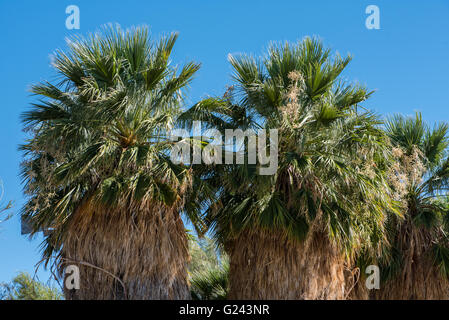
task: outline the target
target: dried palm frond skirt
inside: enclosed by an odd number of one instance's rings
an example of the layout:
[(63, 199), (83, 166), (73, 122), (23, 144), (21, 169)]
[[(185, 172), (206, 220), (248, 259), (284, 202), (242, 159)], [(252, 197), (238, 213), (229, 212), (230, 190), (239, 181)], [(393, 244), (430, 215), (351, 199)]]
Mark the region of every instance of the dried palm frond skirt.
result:
[(187, 276), (188, 246), (185, 230), (177, 208), (170, 208), (150, 203), (141, 203), (123, 208), (107, 208), (97, 204), (87, 203), (78, 209), (68, 227), (67, 235), (63, 242), (61, 270), (71, 264), (78, 266), (80, 271), (80, 289), (65, 290), (66, 299), (190, 299)]

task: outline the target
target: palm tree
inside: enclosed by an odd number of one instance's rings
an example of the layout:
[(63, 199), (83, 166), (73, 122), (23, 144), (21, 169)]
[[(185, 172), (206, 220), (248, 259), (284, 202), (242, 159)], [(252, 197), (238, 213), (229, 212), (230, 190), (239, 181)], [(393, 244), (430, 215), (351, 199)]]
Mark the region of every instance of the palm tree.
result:
[(26, 272), (21, 272), (16, 276), (8, 283), (0, 283), (0, 300), (60, 300), (63, 298), (62, 291), (57, 287), (40, 282), (34, 279), (31, 275)]
[(449, 299), (449, 208), (447, 204), (447, 192), (449, 188), (449, 158), (447, 158), (447, 149), (449, 145), (448, 124), (440, 123), (431, 128), (423, 121), (420, 113), (416, 113), (415, 117), (394, 116), (387, 121), (386, 131), (391, 140), (396, 161), (390, 172), (390, 179), (396, 194), (397, 200), (401, 201), (402, 206), (403, 218), (392, 216), (388, 218), (387, 229), (388, 241), (391, 245), (379, 259), (380, 267), (384, 282), (379, 290), (372, 297), (376, 299)]
[(178, 70), (168, 61), (178, 34), (171, 34), (156, 42), (150, 40), (147, 28), (143, 27), (123, 31), (118, 27), (109, 27), (102, 33), (93, 34), (86, 38), (74, 38), (68, 41), (68, 52), (56, 51), (52, 63), (60, 78), (53, 83), (45, 82), (32, 86), (31, 91), (41, 98), (23, 116), (23, 123), (32, 137), (21, 147), (26, 157), (21, 169), (28, 199), (21, 214), (32, 223), (34, 233), (45, 229), (49, 233), (43, 244), (43, 260), (46, 266), (50, 263), (62, 274), (65, 265), (74, 264), (80, 268), (80, 290), (65, 291), (66, 299), (184, 299), (190, 296), (187, 277), (188, 241), (180, 214), (191, 193), (190, 189), (194, 181), (190, 169), (183, 165), (176, 165), (170, 161), (169, 153), (172, 143), (168, 137), (168, 131), (173, 127), (183, 101), (183, 90), (189, 83), (200, 65), (190, 62)]
[[(10, 200), (7, 204), (1, 203), (0, 206), (0, 215), (12, 208), (12, 203)], [(0, 179), (0, 202), (3, 198), (4, 192), (3, 183)], [(0, 220), (0, 223), (5, 221), (9, 219), (12, 216), (10, 215), (5, 215), (7, 216), (2, 219), (4, 220)]]
[(274, 175), (258, 175), (262, 163), (250, 164), (247, 157), (243, 165), (217, 165), (210, 171), (204, 166), (203, 179), (216, 190), (216, 198), (205, 212), (205, 218), (230, 257), (229, 299), (342, 299), (346, 297), (345, 270), (356, 250), (375, 250), (382, 237), (386, 210), (394, 211), (385, 177), (387, 152), (387, 139), (379, 127), (380, 121), (371, 112), (358, 112), (357, 108), (370, 94), (364, 87), (340, 82), (338, 77), (350, 61), (350, 57), (331, 59), (330, 53), (318, 40), (308, 38), (297, 44), (272, 45), (266, 58), (256, 59), (248, 56), (230, 57), (236, 84), (221, 98), (209, 98), (195, 105), (182, 116), (188, 120), (202, 120), (205, 128), (232, 129), (278, 129), (279, 138), (278, 151), (279, 167)]
[(213, 240), (206, 236), (201, 239), (195, 237), (190, 242), (190, 250), (191, 260), (189, 266), (190, 282), (191, 286), (190, 288), (193, 300), (221, 300), (225, 299), (228, 291), (228, 284), (229, 262), (227, 256), (218, 248)]

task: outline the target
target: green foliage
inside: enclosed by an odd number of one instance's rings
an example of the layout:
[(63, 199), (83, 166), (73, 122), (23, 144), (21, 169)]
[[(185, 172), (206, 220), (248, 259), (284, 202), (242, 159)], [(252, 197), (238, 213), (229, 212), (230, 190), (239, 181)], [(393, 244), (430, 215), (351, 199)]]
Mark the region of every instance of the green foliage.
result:
[(225, 265), (219, 268), (206, 270), (204, 271), (195, 273), (190, 280), (191, 284), (191, 294), (193, 300), (222, 300), (226, 299), (228, 292), (229, 278), (228, 280), (229, 266)]
[(228, 287), (228, 281), (229, 263), (227, 257), (217, 247), (213, 240), (206, 236), (200, 239), (195, 237), (189, 241), (191, 260), (189, 266), (190, 281), (192, 298), (195, 300), (221, 300), (226, 298)]
[(63, 300), (63, 294), (58, 288), (54, 287), (48, 286), (35, 280), (27, 273), (21, 272), (9, 283), (4, 283), (0, 284), (0, 300)]
[(193, 273), (219, 267), (221, 262), (220, 257), (220, 253), (217, 249), (216, 245), (210, 237), (204, 236), (206, 237), (200, 238), (196, 237), (189, 241), (189, 249), (191, 260), (189, 266), (189, 272)]
[[(432, 253), (434, 258), (434, 262), (440, 271), (443, 277), (449, 279), (449, 249), (446, 242), (444, 245), (439, 244), (435, 244), (432, 249)], [(446, 241), (449, 239), (445, 239)]]
[[(12, 203), (11, 201), (7, 202), (9, 203), (3, 204), (0, 203), (0, 217), (10, 209), (11, 209), (12, 205)], [(0, 179), (0, 201), (3, 199), (3, 191), (4, 193), (3, 185), (2, 181)], [(12, 215), (7, 215), (2, 219), (0, 219), (0, 223), (1, 222), (8, 220), (11, 216)]]

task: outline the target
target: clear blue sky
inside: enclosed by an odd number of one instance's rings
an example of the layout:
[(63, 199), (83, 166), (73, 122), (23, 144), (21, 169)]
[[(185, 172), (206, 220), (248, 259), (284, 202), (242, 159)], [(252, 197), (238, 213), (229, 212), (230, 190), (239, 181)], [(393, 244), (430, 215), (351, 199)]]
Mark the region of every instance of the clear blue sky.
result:
[[(202, 63), (202, 67), (191, 87), (190, 102), (195, 101), (207, 95), (222, 94), (226, 84), (230, 84), (230, 68), (226, 58), (229, 53), (244, 53), (262, 54), (270, 41), (295, 41), (309, 35), (317, 35), (329, 46), (342, 54), (351, 53), (354, 58), (344, 75), (348, 80), (356, 80), (377, 91), (365, 106), (383, 114), (399, 113), (410, 114), (419, 109), (427, 121), (449, 120), (449, 0), (373, 0), (243, 1), (138, 1), (134, 0), (120, 1), (105, 0), (85, 1), (2, 1), (0, 3), (0, 27), (3, 37), (0, 53), (1, 87), (0, 142), (2, 154), (0, 158), (0, 175), (5, 187), (5, 198), (15, 201), (14, 213), (18, 212), (24, 201), (18, 171), (21, 156), (16, 147), (24, 138), (18, 116), (34, 101), (27, 91), (30, 84), (52, 78), (54, 74), (50, 67), (50, 54), (57, 48), (64, 48), (65, 37), (76, 34), (86, 34), (109, 22), (118, 23), (124, 28), (135, 25), (149, 25), (154, 36), (173, 31), (180, 31), (180, 37), (172, 60), (176, 63), (194, 60)], [(19, 270), (34, 273), (34, 264), (40, 260), (39, 245), (42, 240), (40, 236), (31, 241), (21, 236), (18, 216), (0, 225), (0, 281), (9, 281)], [(368, 30), (365, 26), (365, 8), (372, 3), (380, 8), (380, 30)], [(66, 30), (66, 7), (72, 4), (79, 6), (81, 26), (80, 30)], [(46, 282), (49, 272), (39, 271), (38, 276)]]

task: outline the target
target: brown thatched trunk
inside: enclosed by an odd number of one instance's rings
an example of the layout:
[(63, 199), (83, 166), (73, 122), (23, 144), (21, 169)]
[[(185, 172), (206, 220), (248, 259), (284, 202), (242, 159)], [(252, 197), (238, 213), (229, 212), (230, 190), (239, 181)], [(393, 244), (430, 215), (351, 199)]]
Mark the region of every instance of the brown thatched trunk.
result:
[(80, 290), (65, 290), (66, 299), (189, 299), (190, 295), (187, 278), (188, 246), (185, 229), (176, 209), (146, 203), (128, 206), (124, 209), (117, 208), (107, 209), (98, 205), (86, 204), (78, 210), (70, 223), (62, 251), (63, 263), (62, 267), (72, 264), (77, 265), (80, 271)]
[(375, 289), (369, 290), (365, 284), (366, 280), (363, 274), (365, 271), (359, 269), (361, 268), (354, 267), (346, 269), (346, 300), (370, 300), (372, 293)]
[(282, 233), (277, 231), (253, 230), (248, 232), (243, 232), (238, 238), (227, 244), (227, 250), (230, 256), (230, 288), (228, 299), (344, 299), (345, 287), (344, 269), (345, 259), (323, 233), (314, 233), (308, 241), (302, 242), (289, 239)]
[(426, 300), (430, 299), (445, 300), (449, 299), (449, 283), (440, 273), (434, 262), (430, 251), (433, 244), (434, 237), (428, 230), (417, 228), (411, 221), (406, 220), (401, 227), (400, 234), (398, 241), (399, 245), (399, 249), (403, 256), (402, 264), (398, 274), (391, 279), (381, 284), (380, 290), (373, 290), (371, 297), (372, 299), (393, 300)]

